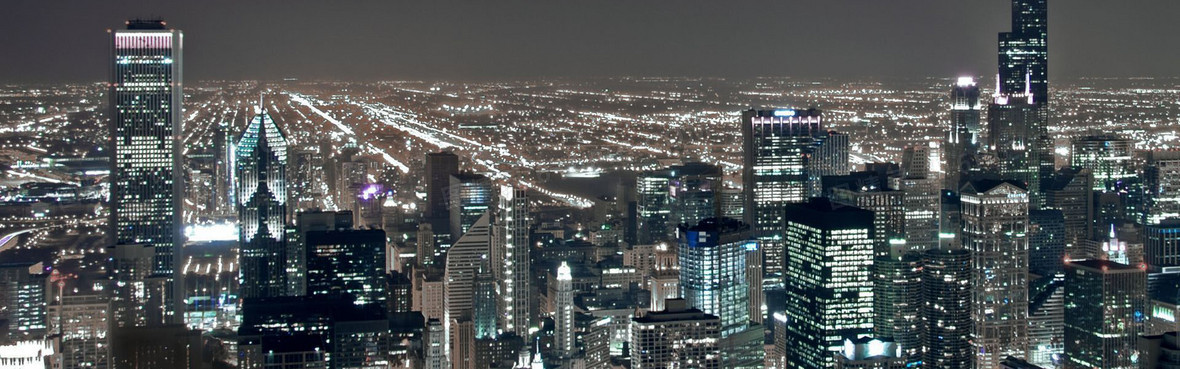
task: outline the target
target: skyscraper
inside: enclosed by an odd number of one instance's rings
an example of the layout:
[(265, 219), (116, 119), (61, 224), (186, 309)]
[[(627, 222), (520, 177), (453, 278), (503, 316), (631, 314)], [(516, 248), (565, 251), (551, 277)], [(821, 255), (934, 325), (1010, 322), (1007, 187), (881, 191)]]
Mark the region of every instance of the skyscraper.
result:
[(817, 197), (822, 196), (822, 176), (838, 176), (849, 175), (851, 171), (850, 156), (850, 143), (848, 134), (832, 131), (825, 131), (816, 136), (814, 146), (809, 157), (807, 171), (808, 177), (808, 197)]
[(1029, 264), (1030, 271), (1045, 276), (1051, 276), (1062, 271), (1063, 261), (1065, 257), (1066, 233), (1065, 219), (1061, 210), (1033, 210), (1029, 212), (1029, 228), (1028, 232), (1030, 259)]
[(1059, 360), (1064, 349), (1064, 323), (1065, 319), (1064, 294), (1064, 271), (1059, 271), (1054, 274), (1043, 276), (1033, 281), (1030, 292), (1032, 292), (1029, 313), (1030, 361), (1045, 366), (1052, 366), (1055, 358)]
[(574, 293), (572, 285), (572, 276), (570, 266), (563, 261), (557, 272), (557, 295), (555, 301), (555, 312), (554, 316), (555, 328), (555, 340), (558, 352), (561, 357), (566, 358), (571, 357), (574, 352), (574, 345), (575, 341), (574, 336)]
[(906, 147), (903, 152), (902, 176), (898, 188), (905, 193), (905, 240), (907, 248), (920, 251), (936, 247), (939, 242), (939, 221), (942, 179), (941, 160), (939, 152), (940, 147), (937, 141)]
[(113, 283), (111, 315), (111, 324), (112, 332), (121, 328), (152, 326), (159, 326), (165, 324), (165, 278), (151, 273), (156, 254), (150, 245), (136, 244), (119, 244), (108, 247), (110, 262), (108, 274)]
[(240, 256), (240, 283), (239, 296), (246, 298), (258, 298), (284, 296), (288, 290), (287, 261), (287, 241), (285, 236), (287, 195), (286, 186), (287, 143), (284, 134), (265, 110), (260, 101), (260, 112), (252, 119), (236, 145), (235, 154), (239, 224)]
[(669, 224), (671, 216), (671, 210), (669, 194), (669, 179), (666, 171), (657, 171), (653, 172), (644, 172), (636, 177), (636, 199), (638, 243), (643, 244), (650, 244), (662, 241), (667, 237)]
[(489, 257), (492, 240), (491, 236), (489, 214), (484, 213), (452, 247), (446, 256), (445, 270), (443, 279), (444, 287), (444, 326), (447, 333), (448, 346), (447, 355), (452, 360), (460, 360), (464, 358), (454, 356), (457, 346), (462, 343), (457, 340), (458, 329), (457, 322), (461, 319), (469, 319), (473, 311), (473, 282), (483, 260)]
[(694, 225), (703, 220), (709, 218), (717, 217), (720, 207), (719, 199), (722, 183), (722, 172), (720, 168), (714, 165), (694, 162), (670, 167), (669, 196), (671, 226), (683, 225)]
[(784, 242), (788, 247), (786, 265), (786, 316), (789, 321), (786, 337), (788, 347), (787, 368), (834, 368), (833, 354), (843, 347), (844, 339), (872, 334), (873, 285), (871, 277), (873, 262), (874, 217), (872, 212), (858, 208), (835, 205), (823, 198), (816, 198), (807, 203), (786, 205), (784, 210)]
[(458, 173), (450, 176), (448, 189), (449, 213), (449, 227), (453, 241), (457, 241), (459, 237), (466, 233), (475, 222), (486, 214), (495, 204), (494, 200), (495, 196), (490, 180), (482, 175), (471, 173)]
[(425, 162), (427, 197), (427, 207), (425, 211), (425, 217), (438, 217), (447, 218), (449, 193), (447, 189), (450, 184), (450, 176), (459, 173), (459, 160), (457, 155), (448, 151), (427, 154)]
[(343, 230), (311, 231), (306, 233), (307, 294), (312, 296), (321, 295), (341, 296), (346, 295), (354, 299), (354, 305), (372, 304), (384, 307), (387, 298), (385, 278), (386, 272), (386, 233), (381, 229), (347, 229)]
[(1094, 222), (1095, 216), (1092, 186), (1092, 176), (1089, 170), (1080, 170), (1064, 169), (1057, 172), (1045, 195), (1045, 208), (1058, 210), (1062, 211), (1065, 223), (1066, 253), (1075, 258), (1085, 257), (1076, 250), (1081, 242), (1094, 236)]
[(496, 335), (498, 322), (497, 309), (496, 283), (491, 266), (493, 262), (485, 257), (481, 262), (473, 280), (473, 299), (472, 317), (475, 340), (495, 339)]
[(60, 301), (47, 307), (51, 310), (49, 316), (50, 332), (54, 334), (61, 334), (60, 352), (62, 369), (82, 369), (86, 368), (105, 369), (109, 368), (109, 350), (108, 337), (110, 330), (110, 301), (98, 291), (88, 291), (80, 294), (66, 293), (58, 297)]
[(744, 158), (743, 162), (744, 222), (752, 226), (755, 237), (759, 239), (763, 254), (765, 283), (771, 286), (781, 285), (784, 271), (784, 252), (782, 229), (783, 219), (782, 209), (785, 204), (805, 202), (812, 194), (808, 183), (811, 177), (808, 172), (810, 155), (815, 147), (815, 137), (824, 133), (822, 129), (822, 112), (816, 109), (802, 110), (783, 109), (777, 110), (751, 110), (743, 112), (742, 128)]
[(681, 226), (679, 245), (680, 281), (681, 296), (690, 306), (719, 317), (722, 325), (722, 335), (726, 336), (744, 329), (750, 322), (746, 281), (745, 248), (753, 242), (748, 225), (735, 220), (726, 218), (711, 218), (692, 226)]
[(971, 343), (972, 325), (971, 307), (972, 259), (969, 251), (962, 249), (930, 249), (923, 253), (922, 287), (924, 300), (922, 333), (923, 361), (927, 368), (966, 369), (971, 368), (973, 351)]
[(751, 288), (747, 273), (749, 256), (758, 251), (749, 226), (731, 218), (707, 218), (694, 225), (683, 224), (679, 226), (678, 259), (680, 266), (679, 282), (680, 294), (690, 306), (720, 318), (722, 339), (719, 343), (722, 353), (722, 366), (735, 368), (762, 367), (764, 356), (763, 342), (764, 332), (762, 325), (752, 323), (750, 304), (761, 299), (749, 297), (754, 293), (762, 295), (761, 287)]
[(1145, 261), (1147, 265), (1155, 270), (1163, 267), (1180, 266), (1180, 219), (1169, 219), (1156, 224), (1152, 224), (1144, 226), (1145, 256)]
[(154, 247), (153, 273), (172, 278), (168, 296), (169, 320), (179, 321), (181, 317), (183, 291), (179, 273), (183, 238), (181, 219), (181, 201), (184, 190), (180, 135), (183, 130), (183, 35), (181, 31), (166, 28), (165, 22), (157, 20), (132, 20), (127, 22), (127, 29), (112, 31), (111, 74), (108, 94), (109, 100), (111, 166), (110, 223), (116, 244), (149, 244)]
[(1071, 142), (1070, 165), (1075, 168), (1088, 169), (1094, 175), (1093, 190), (1098, 191), (1117, 191), (1128, 181), (1137, 176), (1135, 165), (1133, 161), (1134, 157), (1132, 140), (1111, 135), (1092, 135), (1083, 137), (1074, 138)]
[(1029, 290), (1028, 285), (1029, 254), (1027, 237), (1029, 204), (1028, 192), (1022, 186), (1010, 181), (973, 181), (964, 186), (961, 193), (963, 232), (963, 246), (972, 253), (972, 293), (974, 326), (973, 341), (976, 353), (975, 364), (977, 368), (993, 368), (1006, 356), (1028, 357), (1029, 342), (1028, 329)]
[(497, 278), (500, 282), (501, 303), (498, 305), (502, 311), (502, 324), (505, 332), (513, 332), (525, 337), (530, 323), (530, 264), (529, 229), (530, 223), (528, 198), (526, 189), (506, 185), (500, 187), (499, 205), (497, 209), (496, 234), (497, 245), (493, 253), (493, 260), (498, 263), (494, 268), (499, 267)]
[(980, 104), (980, 90), (973, 77), (960, 77), (952, 87), (950, 112), (951, 124), (947, 139), (946, 158), (944, 188), (959, 189), (961, 174), (968, 169), (970, 158), (978, 149), (979, 142), (981, 105)]
[(890, 337), (902, 348), (904, 357), (920, 360), (917, 356), (920, 352), (921, 280), (920, 253), (910, 251), (905, 242), (906, 211), (904, 192), (863, 186), (859, 188), (831, 188), (829, 197), (835, 202), (872, 211), (874, 216), (874, 258), (873, 262), (874, 316), (873, 326), (876, 337)]
[(441, 369), (450, 368), (447, 364), (445, 343), (446, 345), (444, 325), (436, 319), (429, 319), (427, 323), (427, 328), (424, 336), (422, 340), (425, 359), (424, 369)]
[(1136, 368), (1138, 355), (1137, 342), (1139, 334), (1143, 331), (1146, 314), (1146, 274), (1142, 269), (1111, 261), (1090, 259), (1066, 263), (1065, 302), (1065, 346), (1066, 368)]
[(1174, 151), (1156, 151), (1148, 153), (1148, 162), (1144, 172), (1146, 212), (1147, 218), (1145, 223), (1150, 224), (1158, 223), (1169, 218), (1180, 218), (1180, 152)]
[(639, 239), (640, 244), (650, 244), (674, 238), (673, 234), (676, 227), (682, 224), (694, 225), (701, 220), (715, 217), (719, 210), (718, 195), (720, 191), (722, 176), (721, 170), (716, 166), (704, 163), (694, 162), (641, 173), (636, 180)]
[(1031, 92), (1032, 100), (1037, 104), (1045, 104), (1049, 103), (1048, 86), (1048, 48), (1047, 44), (1048, 26), (1047, 0), (1013, 0), (1011, 8), (1012, 15), (1011, 19), (1012, 27), (1010, 32), (1000, 33), (998, 37), (999, 43), (998, 61), (999, 67), (999, 93), (1010, 96), (1025, 92)]
[(1048, 27), (1047, 0), (1012, 0), (1012, 31), (1000, 33), (998, 37), (998, 72), (996, 94), (992, 103), (988, 107), (989, 135), (989, 147), (996, 152), (1002, 177), (1015, 179), (1026, 184), (1030, 197), (1032, 206), (1036, 208), (1043, 204), (1041, 195), (1044, 189), (1041, 182), (1049, 177), (1053, 169), (1052, 144), (1047, 134), (1048, 118)]
[(9, 341), (17, 341), (38, 339), (46, 333), (47, 274), (42, 268), (42, 263), (9, 263), (0, 265), (0, 319), (0, 326), (6, 334), (5, 338)]
[(1042, 173), (1042, 162), (1052, 155), (1047, 130), (1047, 109), (1042, 105), (1034, 103), (1029, 94), (997, 95), (988, 107), (988, 123), (989, 127), (988, 146), (995, 154), (1001, 178), (1018, 180), (1028, 188), (1035, 205), (1037, 205), (1042, 181), (1048, 179), (1046, 173)]

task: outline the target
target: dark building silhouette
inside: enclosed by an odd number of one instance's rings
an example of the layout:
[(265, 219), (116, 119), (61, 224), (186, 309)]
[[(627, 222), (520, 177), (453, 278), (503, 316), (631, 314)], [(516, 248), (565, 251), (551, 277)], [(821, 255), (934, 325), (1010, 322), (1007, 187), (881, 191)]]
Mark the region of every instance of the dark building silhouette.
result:
[(312, 231), (307, 233), (307, 294), (312, 296), (323, 295), (339, 296), (344, 295), (351, 296), (357, 305), (378, 304), (383, 307), (387, 297), (385, 289), (386, 236), (384, 230), (334, 230), (332, 231)]

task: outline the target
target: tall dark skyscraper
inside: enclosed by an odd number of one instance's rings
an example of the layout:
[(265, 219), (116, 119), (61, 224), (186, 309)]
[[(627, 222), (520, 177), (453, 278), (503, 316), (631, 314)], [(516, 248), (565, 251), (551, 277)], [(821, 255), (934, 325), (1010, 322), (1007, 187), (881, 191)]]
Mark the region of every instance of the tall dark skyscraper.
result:
[(1026, 87), (1032, 94), (1034, 104), (1048, 104), (1048, 23), (1047, 0), (1012, 0), (1012, 31), (999, 34), (999, 93), (1010, 96), (1026, 92)]
[(312, 296), (319, 295), (351, 295), (357, 305), (373, 304), (383, 307), (387, 297), (384, 280), (386, 273), (385, 267), (386, 257), (386, 233), (379, 229), (351, 230), (311, 231), (306, 234), (307, 264), (307, 294)]
[(972, 322), (971, 309), (971, 295), (972, 261), (970, 252), (964, 249), (930, 249), (923, 253), (922, 289), (923, 293), (923, 360), (926, 366), (932, 368), (965, 369), (971, 368), (973, 354), (971, 342)]
[(1144, 328), (1145, 317), (1148, 313), (1146, 309), (1146, 272), (1139, 268), (1107, 260), (1080, 260), (1065, 264), (1065, 327), (1064, 331), (1066, 368), (1137, 368), (1139, 354), (1136, 341)]
[(287, 155), (287, 142), (284, 134), (265, 110), (261, 110), (251, 121), (236, 146), (235, 154), (239, 223), (240, 257), (240, 283), (239, 296), (246, 298), (276, 297), (285, 295), (288, 288), (287, 279), (287, 242), (285, 233), (287, 209), (286, 173)]
[(1012, 0), (1012, 31), (999, 34), (998, 60), (999, 68), (996, 96), (988, 108), (989, 144), (996, 154), (1002, 177), (1023, 182), (1027, 185), (1032, 207), (1039, 208), (1043, 203), (1042, 194), (1044, 190), (1041, 181), (1047, 181), (1053, 170), (1052, 143), (1048, 136), (1048, 58), (1047, 37), (1048, 31), (1047, 0)]
[[(151, 244), (155, 251), (153, 273), (179, 279), (180, 246), (183, 242), (181, 219), (181, 201), (184, 188), (179, 134), (183, 131), (182, 53), (183, 35), (179, 30), (167, 29), (163, 21), (127, 21), (127, 29), (112, 31), (109, 101), (111, 164), (110, 222), (116, 244)], [(179, 319), (183, 295), (181, 288), (171, 288), (169, 303), (171, 319)], [(181, 286), (180, 281), (173, 281), (174, 286)]]
[(765, 283), (774, 286), (781, 285), (784, 271), (784, 256), (782, 228), (783, 220), (783, 205), (804, 202), (812, 195), (809, 186), (810, 176), (808, 172), (810, 155), (815, 147), (815, 137), (823, 133), (821, 111), (815, 109), (805, 110), (751, 110), (743, 112), (742, 126), (744, 159), (743, 164), (744, 222), (751, 225), (755, 236), (761, 243), (764, 259)]
[(874, 215), (868, 210), (834, 204), (823, 198), (816, 198), (807, 203), (785, 205), (784, 242), (788, 247), (786, 267), (786, 306), (784, 314), (789, 321), (785, 338), (787, 342), (787, 368), (835, 368), (833, 352), (843, 348), (844, 339), (870, 335), (873, 328), (873, 282), (871, 278), (873, 263)]
[[(458, 156), (448, 151), (427, 154), (425, 161), (425, 175), (427, 198), (427, 206), (424, 212), (426, 219), (430, 222), (437, 239), (444, 240), (449, 245), (451, 240), (449, 205), (448, 201), (450, 194), (448, 189), (450, 184), (450, 176), (459, 173), (459, 160)], [(455, 231), (461, 236), (461, 232)]]

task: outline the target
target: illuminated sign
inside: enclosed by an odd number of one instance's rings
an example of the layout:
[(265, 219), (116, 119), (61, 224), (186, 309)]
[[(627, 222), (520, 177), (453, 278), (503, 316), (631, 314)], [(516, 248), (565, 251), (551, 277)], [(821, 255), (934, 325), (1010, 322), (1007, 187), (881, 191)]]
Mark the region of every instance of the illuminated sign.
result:
[(773, 115), (777, 117), (792, 117), (796, 116), (796, 112), (795, 110), (791, 110), (787, 109), (789, 110), (778, 110), (774, 111)]

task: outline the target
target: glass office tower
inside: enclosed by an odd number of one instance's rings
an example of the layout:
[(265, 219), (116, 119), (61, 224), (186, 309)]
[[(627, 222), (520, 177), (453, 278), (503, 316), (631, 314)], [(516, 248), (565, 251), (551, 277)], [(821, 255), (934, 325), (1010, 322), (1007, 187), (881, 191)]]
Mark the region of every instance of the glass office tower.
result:
[[(180, 253), (183, 240), (181, 220), (181, 201), (184, 187), (179, 136), (183, 130), (182, 31), (166, 28), (165, 22), (157, 20), (131, 20), (125, 30), (113, 30), (109, 90), (111, 167), (110, 222), (116, 244), (151, 244), (154, 248), (153, 273), (171, 278), (181, 278), (176, 272), (182, 259)], [(181, 315), (177, 310), (183, 309), (183, 288), (170, 288), (168, 303), (171, 318), (177, 321)], [(178, 281), (172, 281), (171, 285), (182, 286)]]
[(286, 187), (287, 142), (283, 133), (264, 109), (251, 120), (236, 146), (235, 155), (239, 222), (240, 256), (240, 284), (239, 295), (244, 298), (278, 297), (287, 294), (287, 254), (285, 233), (287, 196)]

